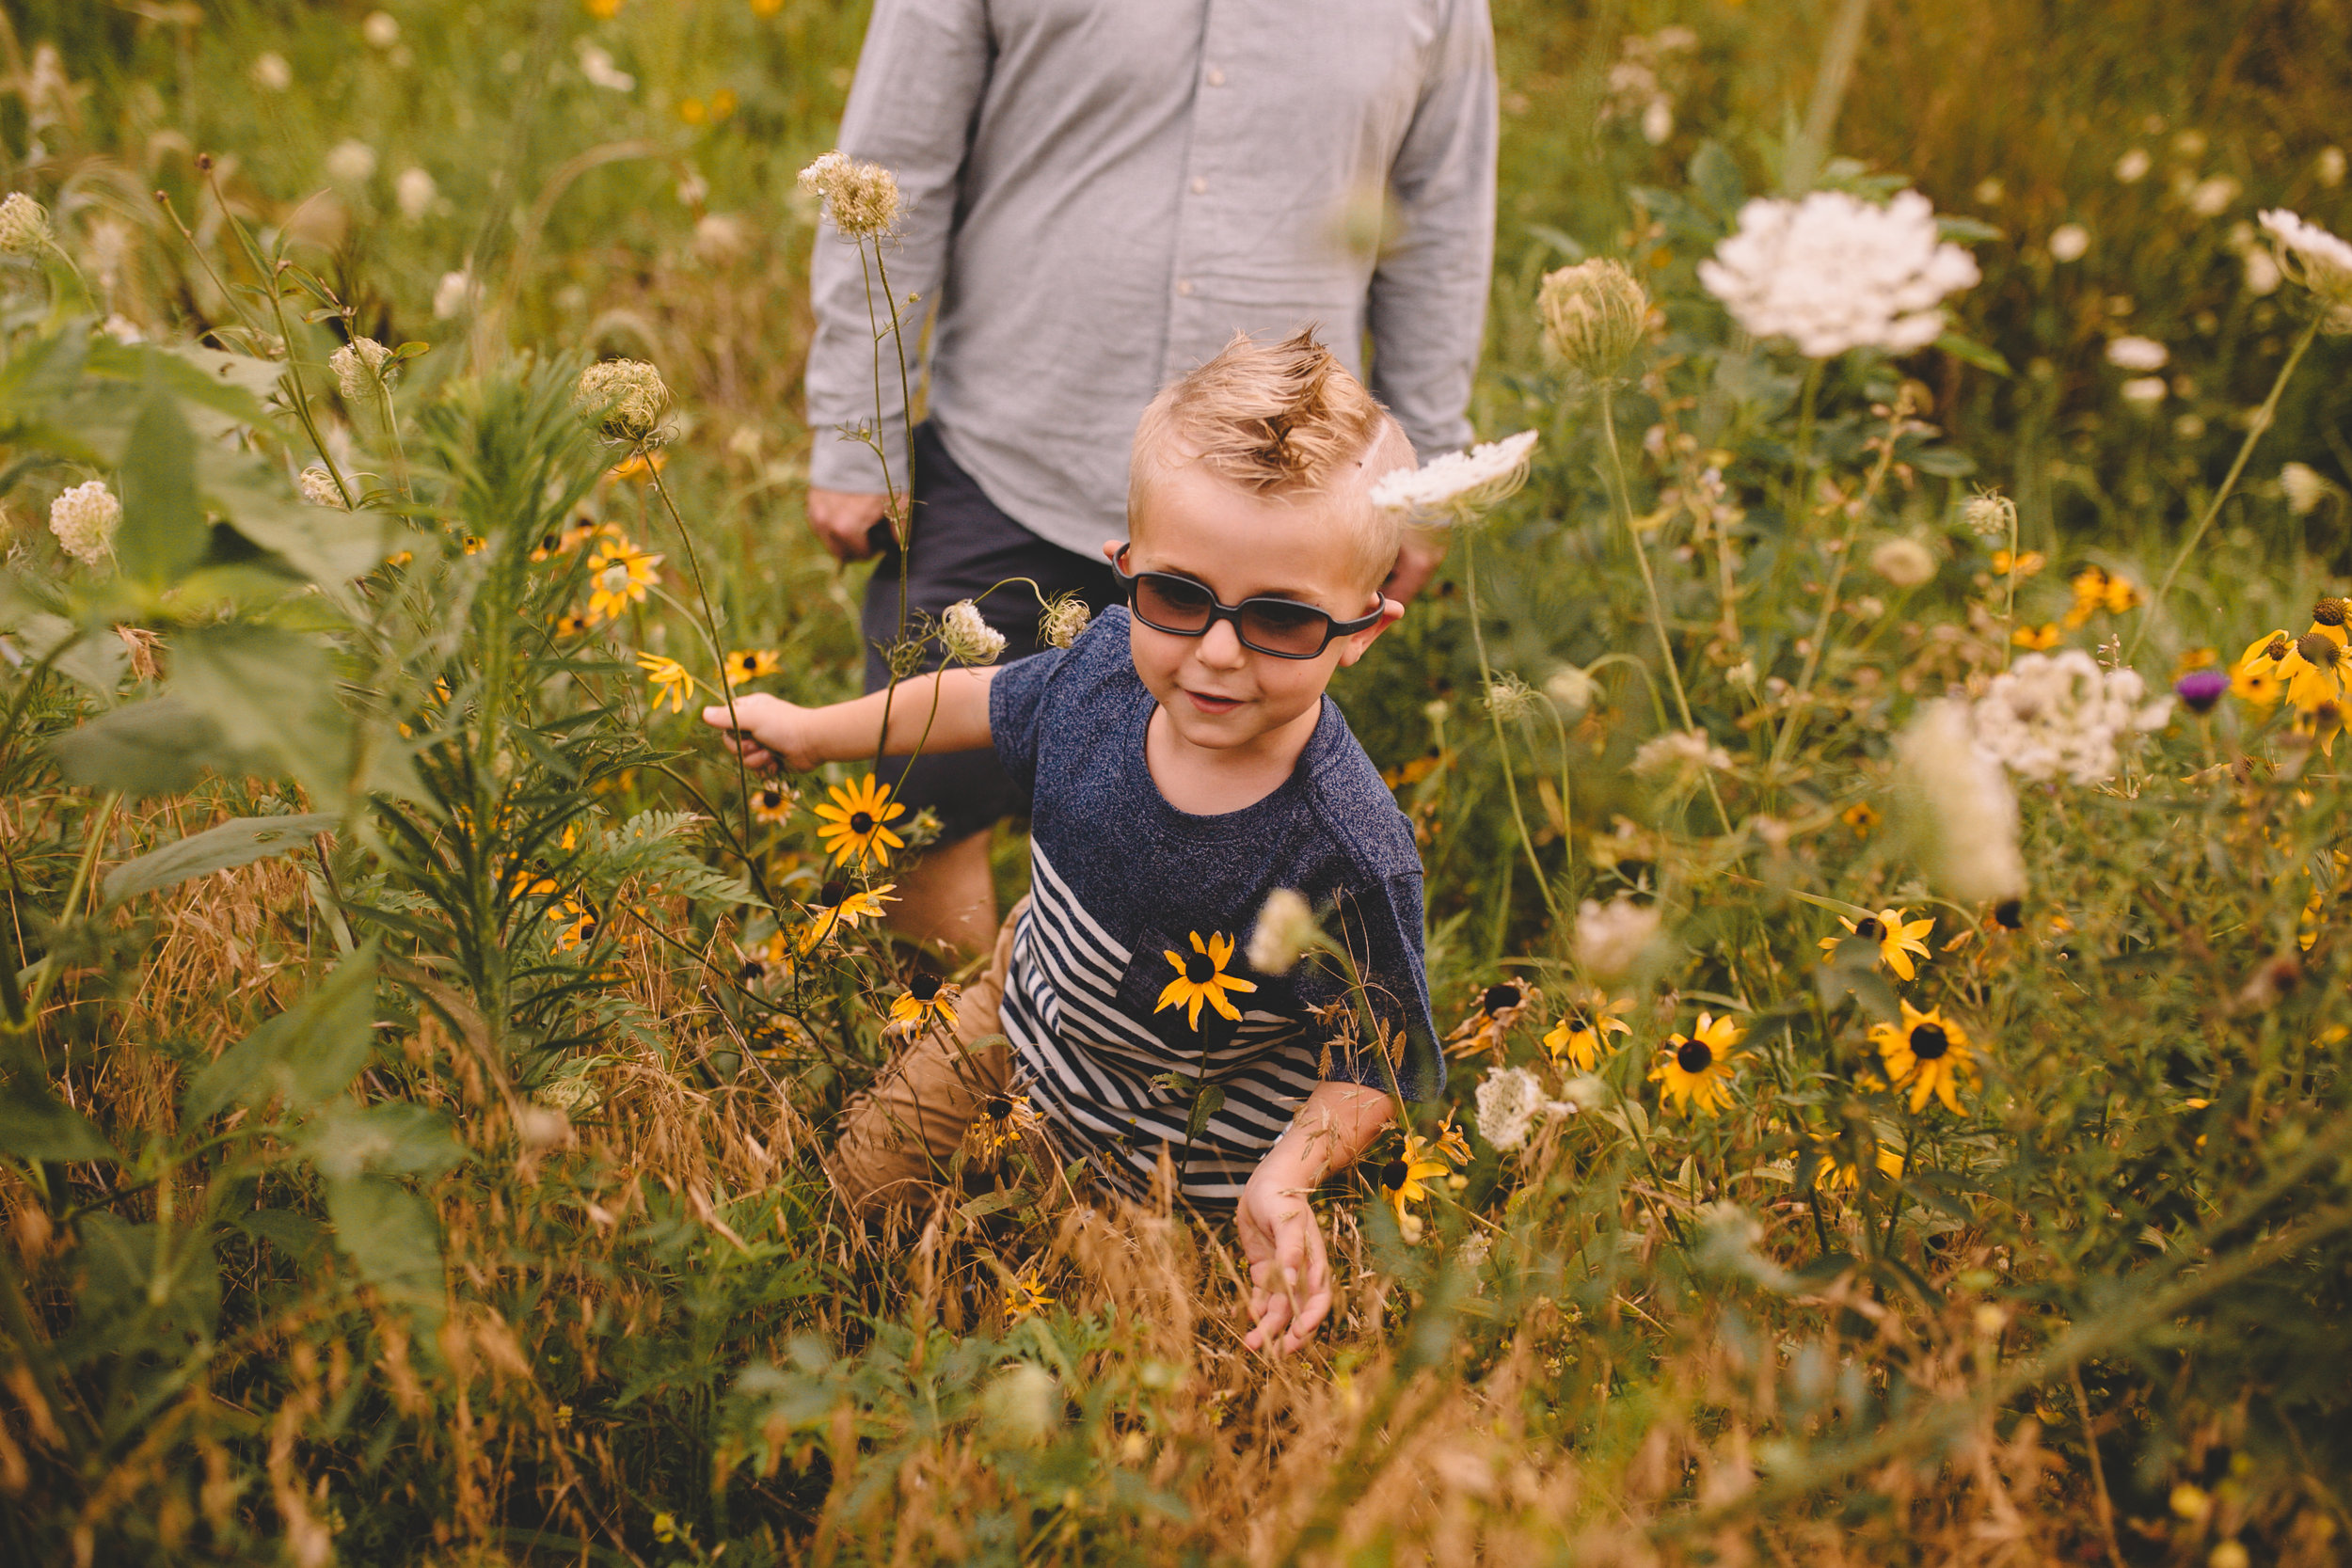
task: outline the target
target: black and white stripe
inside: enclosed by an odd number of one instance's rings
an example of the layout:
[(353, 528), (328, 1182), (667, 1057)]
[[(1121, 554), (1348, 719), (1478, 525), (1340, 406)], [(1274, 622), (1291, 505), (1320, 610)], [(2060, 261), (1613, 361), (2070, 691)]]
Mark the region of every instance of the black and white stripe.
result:
[[(1131, 1009), (1137, 995), (1152, 995), (1174, 973), (1159, 949), (1138, 955), (1118, 942), (1080, 904), (1034, 843), (1031, 902), (1017, 932), (1000, 1023), (1018, 1058), (1020, 1085), (1070, 1153), (1087, 1153), (1111, 1183), (1135, 1194), (1146, 1190), (1165, 1145), (1185, 1198), (1207, 1209), (1231, 1208), (1258, 1163), (1319, 1082), (1317, 1045), (1305, 1019), (1245, 1009), (1240, 1025), (1208, 1032), (1209, 1047), (1182, 1052)], [(1192, 1097), (1151, 1081), (1172, 1072), (1197, 1082), (1204, 1076), (1225, 1093), (1223, 1102), (1187, 1148)], [(1135, 981), (1122, 986), (1138, 964), (1147, 972)]]

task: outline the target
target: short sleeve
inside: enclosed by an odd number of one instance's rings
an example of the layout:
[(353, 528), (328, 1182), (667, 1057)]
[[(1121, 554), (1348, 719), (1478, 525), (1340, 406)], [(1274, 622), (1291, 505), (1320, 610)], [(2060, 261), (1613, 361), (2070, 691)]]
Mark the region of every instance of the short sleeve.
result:
[(989, 712), (992, 742), (1001, 764), (1025, 795), (1034, 796), (1041, 722), (1052, 679), (1069, 657), (1069, 650), (1050, 649), (1000, 667), (989, 689)]
[[(1433, 1101), (1445, 1084), (1444, 1061), (1438, 1046), (1425, 979), (1422, 940), (1422, 881), (1419, 871), (1405, 871), (1344, 895), (1325, 915), (1325, 929), (1346, 949), (1363, 981), (1366, 1000), (1391, 1046), (1401, 1034), (1402, 1045), (1389, 1060), (1370, 1047), (1352, 1052), (1333, 1050), (1327, 1078), (1389, 1090), (1393, 1069), (1396, 1089), (1410, 1103)], [(1348, 999), (1353, 989), (1345, 968), (1327, 957), (1311, 973), (1300, 974), (1296, 986), (1302, 1000), (1313, 1006)]]

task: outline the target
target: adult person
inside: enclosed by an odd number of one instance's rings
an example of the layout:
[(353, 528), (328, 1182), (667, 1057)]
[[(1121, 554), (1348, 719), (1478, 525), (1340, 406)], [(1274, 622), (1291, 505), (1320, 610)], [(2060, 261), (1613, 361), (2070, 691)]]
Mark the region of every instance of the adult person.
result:
[[(913, 472), (908, 608), (931, 614), (1015, 577), (1101, 608), (1118, 595), (1098, 544), (1123, 533), (1129, 451), (1138, 417), (1160, 388), (1214, 356), (1238, 330), (1273, 342), (1313, 325), (1396, 417), (1422, 460), (1462, 447), (1491, 270), (1497, 133), (1492, 33), (1486, 0), (876, 0), (838, 139), (843, 151), (894, 170), (906, 206), (887, 268), (901, 311), (926, 416), (910, 436), (886, 341), (879, 437)], [(806, 515), (816, 536), (843, 562), (880, 556), (863, 610), (869, 691), (888, 679), (882, 651), (899, 639), (901, 573), (876, 453), (836, 433), (876, 423), (875, 278), (828, 222), (813, 259), (814, 332), (805, 384), (813, 449)], [(911, 938), (963, 954), (985, 949), (996, 934), (989, 830), (1027, 804), (991, 752), (920, 756), (896, 783), (898, 800), (939, 815), (939, 843), (899, 876), (894, 926)], [(1017, 582), (980, 600), (1014, 659), (1039, 648), (1038, 596)], [(1416, 538), (1401, 553), (1387, 593), (1408, 598), (1439, 563), (1442, 543)]]

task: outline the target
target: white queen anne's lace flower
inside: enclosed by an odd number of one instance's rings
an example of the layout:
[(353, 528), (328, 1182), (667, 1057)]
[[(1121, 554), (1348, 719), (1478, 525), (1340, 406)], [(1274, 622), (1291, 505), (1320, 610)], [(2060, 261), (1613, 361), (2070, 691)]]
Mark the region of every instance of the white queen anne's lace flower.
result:
[(799, 184), (803, 191), (821, 198), (836, 227), (846, 235), (862, 238), (885, 234), (896, 227), (901, 212), (901, 194), (892, 171), (878, 165), (861, 162), (836, 150), (827, 152), (800, 172)]
[(1906, 354), (1932, 343), (1944, 329), (1943, 297), (1979, 282), (1980, 274), (1968, 251), (1940, 240), (1931, 202), (1916, 192), (1903, 191), (1881, 208), (1841, 192), (1817, 191), (1797, 201), (1760, 198), (1742, 208), (1738, 228), (1697, 270), (1703, 285), (1724, 302), (1742, 327), (1759, 337), (1790, 339), (1807, 357), (1825, 358), (1862, 346)]
[(1374, 506), (1415, 523), (1453, 522), (1465, 524), (1516, 492), (1525, 481), (1538, 433), (1531, 429), (1506, 438), (1441, 456), (1419, 467), (1394, 470), (1375, 483), (1370, 496)]
[(2309, 288), (2323, 307), (2323, 330), (2332, 334), (2352, 333), (2352, 244), (2288, 211), (2280, 209), (2262, 212), (2259, 222), (2274, 242), (2281, 267), (2296, 281)]
[(987, 624), (975, 602), (968, 599), (951, 604), (941, 617), (940, 637), (949, 657), (961, 664), (977, 666), (990, 665), (1003, 653), (1008, 641), (1006, 635)]
[(391, 350), (371, 338), (356, 337), (330, 356), (329, 365), (337, 378), (340, 391), (347, 403), (357, 404), (374, 397), (380, 387), (388, 385), (396, 370)]
[(1632, 772), (1642, 777), (1693, 774), (1706, 770), (1726, 771), (1733, 766), (1729, 753), (1701, 732), (1671, 732), (1651, 737), (1636, 749), (1631, 764)]
[(2106, 346), (2106, 356), (2109, 362), (2122, 369), (2144, 372), (2159, 370), (2169, 362), (2169, 351), (2163, 343), (2144, 336), (2127, 335), (2111, 340)]
[(103, 481), (92, 480), (67, 489), (55, 499), (50, 510), (50, 528), (63, 548), (85, 564), (95, 564), (111, 554), (114, 539), (122, 519), (122, 505)]
[(49, 213), (38, 200), (22, 192), (10, 192), (0, 202), (0, 252), (12, 255), (33, 255), (48, 247), (55, 240)]
[(1290, 888), (1277, 888), (1268, 895), (1252, 930), (1246, 955), (1250, 967), (1263, 974), (1276, 975), (1287, 974), (1320, 933), (1310, 903), (1303, 894)]
[(1607, 983), (1627, 974), (1639, 963), (1660, 930), (1661, 915), (1655, 904), (1637, 904), (1629, 896), (1621, 894), (1605, 906), (1589, 898), (1580, 904), (1571, 944), (1574, 958), (1593, 980)]
[(344, 498), (333, 476), (324, 465), (314, 463), (304, 467), (297, 476), (297, 486), (306, 500), (312, 504), (340, 510), (345, 507)]
[(2062, 774), (2078, 784), (2094, 784), (2112, 777), (2121, 766), (2118, 742), (2135, 733), (2160, 727), (2169, 716), (2170, 698), (2147, 702), (2144, 681), (2135, 670), (2103, 670), (2088, 653), (2071, 648), (2054, 655), (2027, 654), (1998, 677), (1974, 708), (1973, 721), (1978, 746), (2023, 777), (2043, 781)]
[(1914, 813), (1922, 842), (1924, 868), (1938, 886), (1958, 898), (1974, 902), (2023, 896), (2027, 885), (2019, 844), (2019, 815), (2016, 798), (1999, 764), (1978, 746), (1966, 704), (1945, 699), (1929, 705), (1897, 740), (1899, 791)]
[(1505, 1067), (1490, 1070), (1476, 1088), (1476, 1113), (1479, 1130), (1497, 1149), (1513, 1150), (1523, 1145), (1538, 1118), (1575, 1113), (1578, 1107), (1572, 1102), (1552, 1101), (1547, 1096), (1537, 1076), (1524, 1068)]

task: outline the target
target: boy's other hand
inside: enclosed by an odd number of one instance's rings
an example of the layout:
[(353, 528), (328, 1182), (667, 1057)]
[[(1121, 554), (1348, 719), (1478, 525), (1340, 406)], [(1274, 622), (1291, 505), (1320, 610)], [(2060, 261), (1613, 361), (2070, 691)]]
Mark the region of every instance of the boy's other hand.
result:
[(1254, 1323), (1243, 1341), (1249, 1349), (1289, 1354), (1304, 1348), (1328, 1313), (1333, 1294), (1324, 1236), (1307, 1195), (1316, 1175), (1272, 1155), (1261, 1163), (1246, 1187), (1237, 1209), (1237, 1231), (1250, 1272), (1249, 1311)]
[(1443, 530), (1413, 529), (1407, 531), (1395, 565), (1381, 588), (1383, 595), (1402, 605), (1414, 597), (1434, 575), (1446, 556), (1450, 541)]
[(763, 692), (737, 695), (731, 711), (726, 705), (706, 705), (701, 714), (704, 721), (723, 731), (723, 739), (755, 770), (768, 771), (782, 767), (796, 771), (808, 771), (823, 760), (810, 752), (802, 721), (807, 710)]
[(888, 514), (888, 498), (882, 494), (841, 492), (811, 487), (806, 494), (805, 512), (812, 531), (834, 558), (844, 563), (869, 559), (881, 548), (873, 533)]

